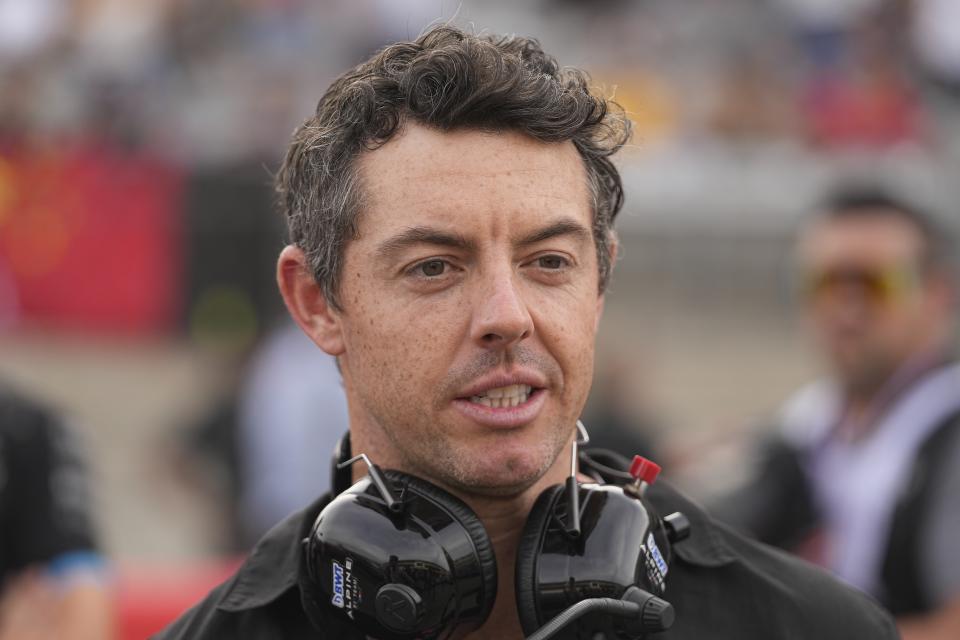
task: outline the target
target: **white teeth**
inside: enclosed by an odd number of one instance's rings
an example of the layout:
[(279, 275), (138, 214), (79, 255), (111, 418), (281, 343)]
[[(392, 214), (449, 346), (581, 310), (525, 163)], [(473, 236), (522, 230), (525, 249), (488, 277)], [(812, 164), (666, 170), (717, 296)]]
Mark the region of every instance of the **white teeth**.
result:
[(525, 402), (532, 391), (532, 387), (528, 385), (519, 384), (490, 389), (482, 395), (476, 395), (471, 397), (471, 402), (494, 408), (509, 407), (517, 406)]

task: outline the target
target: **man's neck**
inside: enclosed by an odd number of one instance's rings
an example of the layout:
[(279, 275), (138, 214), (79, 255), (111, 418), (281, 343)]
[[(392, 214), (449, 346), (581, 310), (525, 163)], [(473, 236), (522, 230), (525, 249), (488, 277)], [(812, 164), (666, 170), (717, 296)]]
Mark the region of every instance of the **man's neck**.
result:
[[(468, 636), (472, 640), (524, 638), (517, 611), (514, 572), (518, 547), (529, 513), (540, 494), (550, 486), (562, 483), (570, 470), (565, 465), (555, 466), (535, 485), (510, 506), (499, 504), (487, 510), (482, 506), (475, 510), (486, 528), (493, 544), (498, 562), (498, 586), (497, 599), (491, 613), (483, 627)], [(559, 460), (570, 459), (570, 449), (569, 445), (560, 456)], [(578, 482), (593, 482), (588, 476), (578, 473)]]
[[(570, 471), (572, 441), (563, 450), (545, 474), (532, 485), (519, 493), (506, 496), (493, 496), (463, 492), (430, 478), (426, 478), (464, 501), (477, 516), (483, 525), (492, 544), (497, 562), (497, 595), (491, 612), (483, 626), (467, 636), (472, 640), (508, 640), (524, 638), (516, 606), (514, 575), (517, 548), (529, 513), (540, 494), (550, 486), (563, 483)], [(373, 443), (351, 429), (352, 453), (370, 452), (372, 461), (389, 459), (388, 452), (379, 450)], [(367, 472), (361, 464), (353, 467), (353, 478), (356, 482)]]
[(847, 389), (844, 412), (838, 429), (846, 437), (853, 440), (866, 436), (873, 428), (879, 419), (904, 393), (929, 372), (947, 362), (949, 358), (947, 349), (930, 349), (917, 354), (902, 363), (880, 382), (868, 389)]
[[(484, 525), (493, 546), (497, 560), (498, 576), (497, 597), (490, 615), (482, 627), (468, 636), (472, 640), (492, 640), (523, 638), (516, 602), (514, 570), (518, 545), (531, 509), (542, 491), (552, 485), (562, 483), (569, 471), (569, 463), (555, 464), (532, 486), (520, 494), (506, 498), (493, 498), (482, 496), (461, 496), (471, 507)], [(558, 457), (558, 461), (568, 461), (570, 457), (570, 444)]]
[(526, 517), (538, 494), (530, 492), (525, 492), (513, 500), (484, 504), (483, 502), (471, 504), (486, 529), (491, 541), (497, 561), (497, 596), (490, 614), (482, 627), (467, 637), (477, 640), (516, 638), (523, 638), (515, 601), (514, 568), (517, 548), (526, 521)]

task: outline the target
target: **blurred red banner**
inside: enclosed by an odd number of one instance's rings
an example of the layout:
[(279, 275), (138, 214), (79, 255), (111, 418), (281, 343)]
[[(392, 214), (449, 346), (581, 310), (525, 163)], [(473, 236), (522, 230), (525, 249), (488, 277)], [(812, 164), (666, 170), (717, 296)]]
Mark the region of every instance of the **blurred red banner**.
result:
[(89, 143), (62, 149), (0, 151), (0, 272), (6, 270), (13, 287), (18, 324), (87, 330), (141, 334), (160, 333), (172, 329), (179, 313), (181, 256), (180, 236), (183, 177), (179, 170), (149, 155)]

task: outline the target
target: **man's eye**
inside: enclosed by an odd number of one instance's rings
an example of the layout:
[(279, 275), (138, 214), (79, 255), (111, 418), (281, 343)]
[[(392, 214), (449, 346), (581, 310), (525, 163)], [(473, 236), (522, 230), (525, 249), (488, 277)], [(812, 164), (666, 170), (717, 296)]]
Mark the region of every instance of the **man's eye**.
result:
[(555, 255), (549, 255), (538, 258), (538, 266), (545, 269), (552, 270), (558, 270), (563, 268), (568, 265), (568, 261), (561, 256)]
[(436, 277), (442, 275), (446, 269), (446, 262), (442, 260), (429, 260), (416, 266), (415, 271), (424, 276), (429, 277)]

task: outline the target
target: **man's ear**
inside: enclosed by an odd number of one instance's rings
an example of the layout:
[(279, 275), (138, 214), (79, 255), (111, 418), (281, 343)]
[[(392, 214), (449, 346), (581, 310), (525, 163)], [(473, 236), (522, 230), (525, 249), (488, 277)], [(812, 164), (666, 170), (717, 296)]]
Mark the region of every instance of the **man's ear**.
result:
[(337, 357), (345, 351), (340, 313), (330, 305), (307, 265), (306, 256), (301, 249), (293, 245), (288, 245), (281, 251), (277, 266), (277, 283), (284, 302), (290, 314), (299, 327), (325, 352)]

